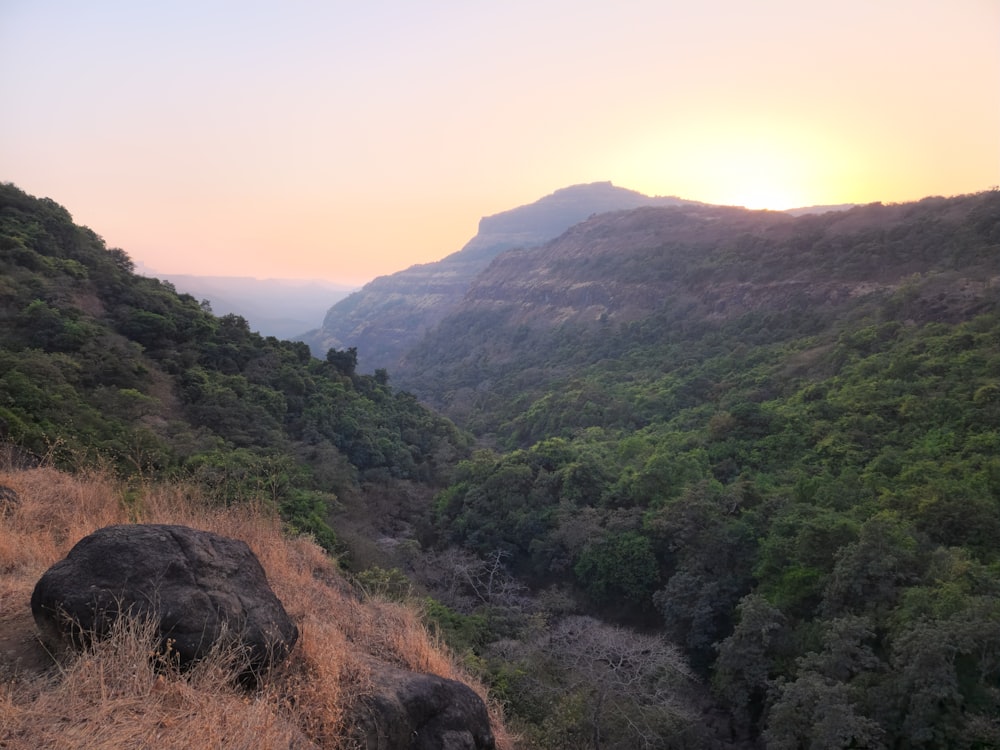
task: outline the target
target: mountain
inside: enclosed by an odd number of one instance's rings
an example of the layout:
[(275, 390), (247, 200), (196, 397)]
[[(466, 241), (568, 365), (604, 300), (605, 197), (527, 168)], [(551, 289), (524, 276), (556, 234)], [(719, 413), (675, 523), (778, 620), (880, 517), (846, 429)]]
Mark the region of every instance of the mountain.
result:
[(288, 279), (260, 279), (249, 277), (207, 276), (180, 274), (161, 274), (153, 272), (146, 275), (159, 277), (173, 284), (179, 292), (189, 294), (200, 300), (208, 300), (215, 315), (235, 314), (247, 319), (251, 328), (265, 336), (274, 336), (280, 339), (292, 339), (314, 328), (324, 317), (331, 304), (347, 296), (356, 287), (320, 281)]
[[(461, 463), (434, 505), (439, 539), (481, 558), (506, 560), (524, 583), (551, 596), (573, 590), (591, 614), (645, 628), (678, 645), (731, 720), (725, 736), (740, 738), (750, 747), (1000, 747), (1000, 547), (1000, 191), (800, 216), (705, 206), (642, 208), (593, 217), (539, 248), (502, 253), (474, 281), (463, 300), (408, 354), (395, 381), (478, 435), (483, 448)], [(499, 673), (540, 673), (538, 654), (497, 645), (483, 650)]]
[[(786, 213), (713, 206), (649, 207), (594, 216), (538, 249), (500, 254), (471, 284), (463, 300), (405, 357), (394, 375), (397, 383), (461, 422), (496, 427), (494, 406), (508, 418), (530, 405), (532, 395), (574, 367), (622, 355), (635, 341), (633, 329), (658, 329), (666, 337), (688, 336), (679, 332), (746, 327), (743, 345), (805, 330), (834, 331), (873, 306), (886, 305), (905, 287), (926, 305), (909, 311), (917, 319), (956, 319), (991, 301), (993, 290), (987, 280), (1000, 271), (989, 247), (975, 236), (975, 215), (988, 212), (996, 199), (993, 193), (959, 199), (930, 199), (914, 204), (863, 206), (848, 210), (794, 217)], [(569, 353), (567, 340), (575, 337), (578, 348)]]
[(647, 205), (686, 205), (692, 203), (675, 198), (651, 197), (604, 182), (566, 187), (533, 203), (480, 219), (478, 234), (460, 250), (437, 262), (416, 265), (394, 274), (377, 278), (329, 309), (321, 327), (301, 337), (317, 356), (324, 356), (327, 349), (357, 347), (359, 365), (365, 372), (385, 367), (393, 374), (401, 357), (463, 297), (473, 279), (499, 254), (512, 248), (530, 248), (556, 237), (571, 226), (595, 214)]

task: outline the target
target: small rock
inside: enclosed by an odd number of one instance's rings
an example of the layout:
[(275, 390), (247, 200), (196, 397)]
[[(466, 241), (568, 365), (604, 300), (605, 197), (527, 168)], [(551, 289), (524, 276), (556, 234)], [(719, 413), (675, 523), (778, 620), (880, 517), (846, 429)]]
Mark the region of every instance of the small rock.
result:
[(385, 664), (374, 665), (372, 676), (374, 692), (364, 698), (355, 725), (355, 738), (363, 747), (381, 750), (494, 750), (495, 742), (486, 708), (481, 698), (467, 685), (435, 675), (404, 670)]

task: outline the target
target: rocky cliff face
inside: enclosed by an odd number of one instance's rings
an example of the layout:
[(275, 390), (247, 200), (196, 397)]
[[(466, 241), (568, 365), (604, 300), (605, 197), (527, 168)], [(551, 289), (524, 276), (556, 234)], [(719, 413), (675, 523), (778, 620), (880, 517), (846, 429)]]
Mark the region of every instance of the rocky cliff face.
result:
[(783, 235), (792, 220), (784, 214), (718, 207), (688, 207), (663, 209), (649, 208), (603, 215), (577, 225), (542, 248), (531, 253), (509, 252), (499, 257), (472, 284), (463, 303), (453, 311), (455, 315), (472, 314), (489, 309), (510, 308), (512, 324), (551, 327), (569, 322), (585, 324), (599, 320), (621, 322), (641, 318), (659, 308), (667, 295), (704, 296), (706, 289), (693, 287), (697, 273), (719, 245), (749, 231), (767, 238)]
[[(935, 199), (899, 206), (872, 205), (845, 212), (796, 218), (784, 213), (713, 206), (646, 208), (601, 215), (579, 224), (545, 246), (528, 252), (511, 251), (501, 255), (473, 281), (462, 303), (454, 308), (448, 319), (503, 310), (508, 324), (550, 328), (567, 323), (626, 322), (643, 318), (681, 299), (698, 306), (700, 315), (709, 320), (729, 318), (756, 309), (783, 309), (793, 299), (807, 299), (814, 307), (895, 289), (913, 275), (954, 271), (970, 275), (991, 259), (966, 245), (967, 235), (975, 231), (968, 217), (996, 199), (988, 195), (949, 200)], [(972, 277), (941, 295), (960, 297), (982, 285)]]
[(481, 219), (477, 235), (461, 250), (435, 263), (416, 265), (392, 275), (378, 278), (332, 307), (327, 314), (322, 327), (303, 336), (315, 355), (322, 357), (329, 348), (358, 348), (359, 368), (365, 372), (384, 367), (394, 374), (403, 355), (461, 301), (475, 277), (503, 252), (515, 248), (532, 248), (556, 237), (572, 226), (596, 214), (648, 205), (693, 205), (676, 198), (654, 198), (614, 186), (608, 181), (564, 188), (531, 204)]

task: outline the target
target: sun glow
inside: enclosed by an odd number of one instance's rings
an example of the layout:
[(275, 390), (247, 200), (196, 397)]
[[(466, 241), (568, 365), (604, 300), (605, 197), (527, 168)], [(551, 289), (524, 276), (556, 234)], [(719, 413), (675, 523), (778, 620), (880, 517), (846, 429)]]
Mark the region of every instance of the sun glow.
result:
[(715, 204), (741, 206), (752, 209), (782, 210), (796, 207), (850, 201), (852, 164), (856, 161), (834, 142), (817, 134), (778, 125), (770, 127), (757, 123), (746, 127), (731, 126), (727, 129), (709, 127), (697, 132), (675, 133), (641, 140), (619, 164), (627, 166), (627, 177), (621, 182), (649, 194), (668, 194)]
[(786, 182), (781, 182), (781, 176), (766, 171), (762, 171), (731, 182), (723, 192), (728, 197), (713, 202), (739, 206), (751, 209), (783, 210), (802, 206), (814, 202), (804, 194), (799, 194)]

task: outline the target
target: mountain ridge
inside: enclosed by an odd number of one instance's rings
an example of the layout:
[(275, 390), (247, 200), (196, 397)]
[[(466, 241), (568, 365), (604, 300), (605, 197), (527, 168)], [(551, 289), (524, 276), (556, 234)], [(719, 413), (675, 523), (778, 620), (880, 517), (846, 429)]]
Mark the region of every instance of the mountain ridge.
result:
[(461, 249), (436, 262), (415, 265), (393, 274), (379, 277), (330, 308), (321, 327), (298, 338), (309, 344), (315, 356), (323, 356), (329, 348), (357, 347), (359, 365), (364, 371), (386, 368), (392, 373), (403, 354), (440, 320), (449, 309), (460, 300), (477, 274), (502, 252), (515, 248), (536, 246), (560, 234), (570, 227), (594, 214), (646, 205), (695, 205), (695, 202), (672, 197), (651, 197), (616, 186), (606, 181), (571, 186), (560, 189), (534, 202), (482, 218), (476, 235)]
[[(594, 216), (537, 249), (502, 253), (476, 278), (461, 302), (402, 360), (394, 374), (396, 382), (462, 424), (469, 415), (451, 408), (455, 401), (475, 400), (472, 394), (514, 377), (504, 367), (542, 366), (554, 344), (545, 344), (567, 326), (585, 336), (615, 336), (626, 326), (662, 318), (662, 325), (723, 326), (742, 319), (796, 316), (802, 321), (821, 318), (828, 329), (842, 312), (885, 304), (906, 283), (926, 306), (911, 313), (921, 320), (960, 318), (989, 297), (990, 280), (1000, 272), (972, 236), (978, 229), (966, 225), (977, 211), (988, 212), (993, 193), (949, 199), (933, 198), (910, 204), (860, 206), (847, 211), (793, 216), (785, 213), (713, 206), (646, 207)], [(524, 396), (520, 388), (510, 384), (506, 397)], [(595, 342), (594, 351), (611, 351), (613, 345)], [(936, 257), (941, 247), (951, 250)]]

